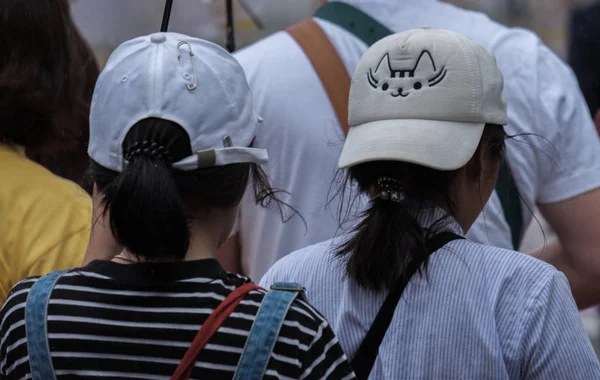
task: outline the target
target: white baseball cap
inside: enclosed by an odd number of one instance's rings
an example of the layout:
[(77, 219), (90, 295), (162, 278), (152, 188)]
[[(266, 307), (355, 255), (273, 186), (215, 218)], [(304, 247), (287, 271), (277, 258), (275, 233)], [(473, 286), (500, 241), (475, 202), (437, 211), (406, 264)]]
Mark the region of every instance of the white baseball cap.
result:
[(341, 154), (339, 164), (341, 168), (353, 166), (364, 162), (386, 160), (409, 162), (440, 170), (455, 170), (468, 163), (478, 147), (485, 124), (507, 125), (507, 107), (502, 96), (503, 78), (494, 56), (477, 42), (455, 32), (422, 28), (387, 36), (369, 48), (359, 62), (352, 79), (349, 102), (349, 121), (350, 129)]
[(145, 118), (158, 118), (168, 120), (178, 124), (189, 134), (193, 155), (172, 164), (174, 169), (187, 170), (238, 163), (267, 164), (268, 158), (266, 150), (249, 148), (255, 136), (257, 125), (262, 120), (254, 111), (251, 93), (242, 68), (232, 55), (217, 45), (203, 40), (175, 33), (158, 33), (129, 40), (119, 46), (110, 57), (96, 84), (91, 106), (89, 156), (102, 166), (121, 173), (126, 165), (122, 144), (130, 128)]

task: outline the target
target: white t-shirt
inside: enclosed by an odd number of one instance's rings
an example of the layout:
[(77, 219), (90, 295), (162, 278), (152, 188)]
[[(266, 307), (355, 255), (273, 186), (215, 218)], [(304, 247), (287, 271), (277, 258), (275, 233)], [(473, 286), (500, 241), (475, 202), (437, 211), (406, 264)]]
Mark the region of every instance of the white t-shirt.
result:
[[(394, 316), (380, 346), (370, 379), (459, 379), (530, 380), (562, 379), (577, 380), (600, 379), (600, 365), (581, 322), (565, 276), (550, 265), (518, 252), (484, 245), (467, 240), (457, 240), (451, 242), (431, 255), (426, 276), (415, 275), (406, 287), (395, 311)], [(389, 292), (364, 289), (345, 275), (345, 259), (336, 259), (332, 250), (345, 239), (341, 237), (296, 251), (279, 261), (264, 275), (260, 285), (267, 288), (275, 282), (297, 282), (305, 286), (307, 299), (328, 319), (347, 356), (353, 359)], [(430, 226), (445, 214), (437, 211), (420, 220), (423, 226)], [(463, 231), (453, 219), (443, 228), (460, 235)]]
[[(425, 26), (460, 32), (480, 42), (495, 54), (505, 79), (504, 95), (508, 105), (509, 124), (505, 127), (508, 134), (531, 133), (540, 136), (525, 136), (507, 141), (508, 161), (520, 193), (528, 206), (534, 208), (536, 203), (553, 203), (579, 195), (600, 186), (600, 143), (587, 107), (572, 71), (531, 32), (517, 28), (507, 28), (491, 20), (483, 14), (466, 10), (434, 0), (364, 0), (347, 0), (392, 30), (399, 31)], [(297, 217), (284, 224), (276, 209), (262, 209), (255, 204), (251, 193), (242, 202), (238, 229), (242, 250), (242, 266), (246, 274), (257, 281), (280, 258), (303, 247), (340, 235), (337, 211), (341, 201), (337, 197), (326, 207), (337, 186), (332, 186), (344, 137), (324, 89), (310, 62), (296, 43), (286, 32), (279, 32), (237, 53), (236, 57), (243, 67), (254, 95), (258, 113), (265, 119), (258, 130), (257, 143), (269, 151), (270, 163), (266, 169), (276, 187), (289, 191), (291, 195), (281, 197), (299, 211), (306, 222)], [(468, 235), (475, 240), (506, 248), (512, 248), (510, 229), (504, 217), (499, 199), (495, 193)], [(342, 59), (350, 74), (367, 47), (363, 42), (343, 29), (326, 21), (316, 19), (326, 32)], [(530, 223), (533, 215), (523, 206), (524, 227)]]

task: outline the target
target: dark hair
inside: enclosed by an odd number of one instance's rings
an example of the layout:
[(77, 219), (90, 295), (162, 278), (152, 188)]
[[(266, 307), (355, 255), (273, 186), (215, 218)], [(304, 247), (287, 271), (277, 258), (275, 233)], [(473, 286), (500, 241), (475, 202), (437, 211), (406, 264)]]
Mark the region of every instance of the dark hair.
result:
[[(448, 210), (451, 216), (455, 213), (455, 205), (449, 194), (458, 171), (441, 171), (410, 163), (394, 161), (375, 161), (357, 165), (347, 170), (346, 177), (340, 191), (342, 198), (356, 183), (358, 192), (357, 196), (370, 195), (377, 189), (379, 178), (391, 178), (398, 183), (406, 199), (400, 203), (373, 197), (370, 201), (369, 207), (360, 214), (360, 219), (349, 239), (337, 247), (336, 256), (346, 258), (346, 274), (357, 282), (360, 286), (376, 290), (383, 288), (391, 289), (399, 278), (408, 280), (413, 273), (427, 268), (429, 254), (426, 248), (427, 240), (443, 229), (445, 217), (435, 221), (431, 227), (423, 229), (418, 220), (435, 206), (440, 206)], [(486, 125), (479, 145), (471, 160), (473, 169), (468, 175), (479, 176), (481, 149), (485, 149), (491, 158), (497, 160), (499, 166), (504, 151), (505, 135), (503, 127), (494, 125)]]
[(94, 87), (99, 71), (92, 52), (78, 31), (70, 15), (69, 0), (7, 0), (2, 2), (0, 28), (0, 117), (0, 142), (17, 144), (25, 147), (29, 157), (47, 167), (57, 174), (79, 182), (83, 177), (88, 161), (86, 150), (89, 137), (89, 110)]
[[(192, 155), (190, 139), (187, 133), (180, 125), (163, 119), (149, 118), (139, 122), (130, 129), (123, 143), (123, 154), (128, 156), (129, 163), (121, 173), (110, 170), (93, 161), (90, 166), (91, 178), (103, 195), (105, 211), (109, 211), (111, 231), (120, 244), (132, 253), (150, 260), (160, 258), (184, 258), (189, 244), (189, 221), (202, 217), (201, 213), (208, 209), (226, 209), (236, 206), (241, 201), (252, 175), (256, 203), (268, 208), (274, 201), (279, 207), (288, 206), (277, 198), (276, 193), (269, 185), (267, 176), (258, 165), (250, 163), (237, 164), (187, 171), (173, 170), (170, 164)], [(161, 154), (152, 154), (152, 150), (160, 150)]]

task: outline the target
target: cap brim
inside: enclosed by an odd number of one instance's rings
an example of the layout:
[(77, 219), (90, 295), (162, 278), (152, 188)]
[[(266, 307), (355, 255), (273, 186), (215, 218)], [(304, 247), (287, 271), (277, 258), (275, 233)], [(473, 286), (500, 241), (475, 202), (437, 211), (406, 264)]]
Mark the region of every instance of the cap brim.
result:
[(478, 147), (481, 138), (485, 123), (456, 122), (432, 120), (411, 119), (409, 120), (385, 120), (375, 121), (351, 127), (345, 142), (339, 161), (339, 168), (345, 168), (366, 162), (383, 160), (409, 162), (440, 170), (455, 170), (467, 164)]

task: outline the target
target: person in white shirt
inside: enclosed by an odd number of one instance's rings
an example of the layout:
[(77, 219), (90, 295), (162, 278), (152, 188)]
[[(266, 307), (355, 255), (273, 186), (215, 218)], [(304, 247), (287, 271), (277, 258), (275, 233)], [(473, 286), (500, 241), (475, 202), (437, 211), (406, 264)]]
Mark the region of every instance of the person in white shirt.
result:
[[(417, 29), (388, 36), (371, 47), (360, 61), (351, 81), (349, 108), (349, 132), (338, 163), (362, 197), (371, 198), (366, 209), (349, 234), (297, 251), (278, 261), (266, 274), (260, 284), (267, 287), (278, 281), (295, 281), (306, 286), (308, 297), (331, 323), (359, 379), (600, 379), (600, 365), (582, 325), (565, 276), (550, 265), (517, 252), (476, 243), (464, 237), (481, 212), (496, 185), (505, 145), (506, 105), (502, 96), (503, 78), (493, 55), (478, 43), (453, 31)], [(342, 185), (340, 197), (352, 205), (353, 195), (346, 192), (354, 187)]]
[[(507, 160), (523, 201), (521, 217), (525, 228), (534, 218), (528, 208), (538, 207), (559, 238), (530, 254), (555, 265), (568, 276), (577, 304), (582, 307), (600, 302), (600, 224), (595, 222), (600, 212), (600, 142), (573, 72), (531, 32), (517, 28), (508, 28), (493, 21), (483, 14), (466, 10), (435, 0), (343, 0), (348, 4), (373, 17), (393, 31), (400, 31), (423, 26), (453, 30), (473, 38), (494, 53), (505, 78), (504, 95), (509, 105), (507, 135), (530, 134), (510, 140), (507, 145)], [(284, 224), (277, 211), (260, 209), (249, 197), (242, 202), (236, 234), (221, 253), (221, 260), (229, 268), (258, 279), (280, 258), (296, 250), (341, 234), (337, 212), (340, 200), (335, 199), (327, 206), (344, 136), (326, 92), (308, 58), (288, 33), (281, 31), (235, 54), (246, 73), (258, 108), (265, 120), (257, 134), (257, 143), (269, 149), (272, 160), (267, 172), (275, 186), (291, 193), (283, 199), (295, 207), (304, 218), (294, 217)], [(468, 235), (474, 240), (504, 248), (513, 248), (511, 232), (495, 191)], [(348, 31), (324, 19), (315, 18), (332, 43), (350, 74), (368, 46)]]

